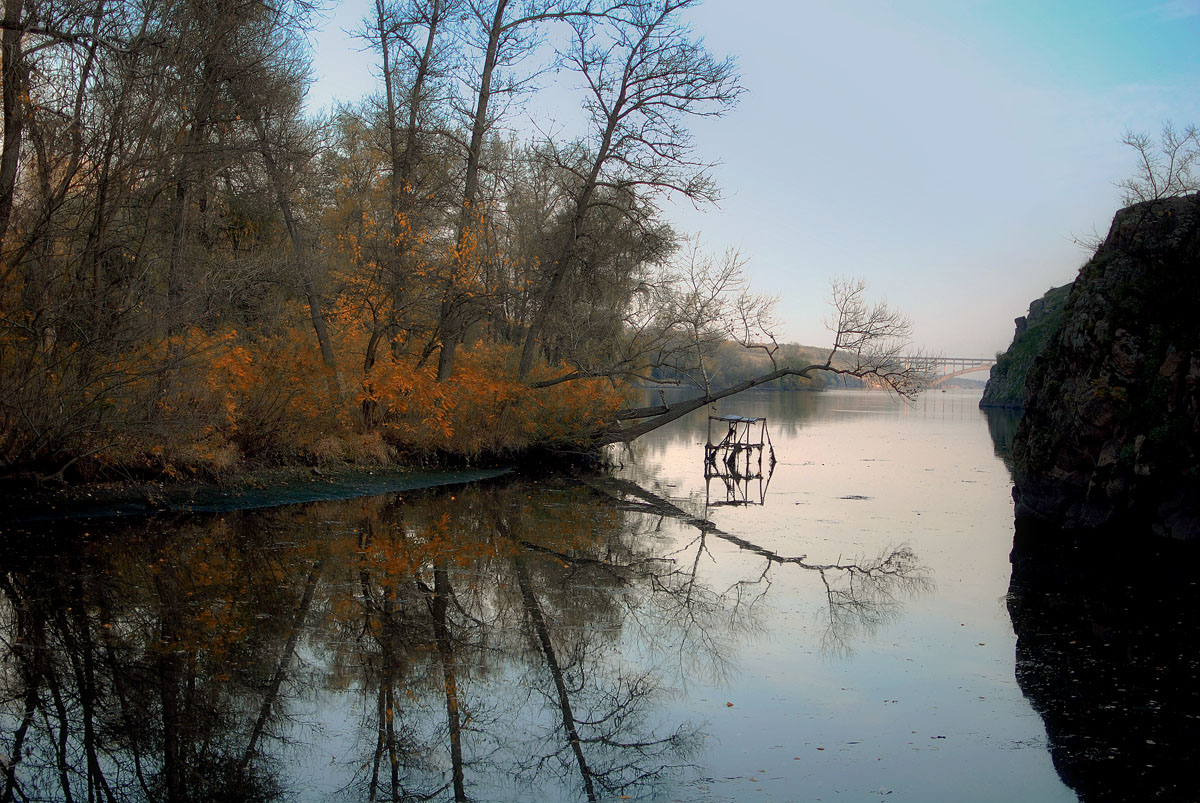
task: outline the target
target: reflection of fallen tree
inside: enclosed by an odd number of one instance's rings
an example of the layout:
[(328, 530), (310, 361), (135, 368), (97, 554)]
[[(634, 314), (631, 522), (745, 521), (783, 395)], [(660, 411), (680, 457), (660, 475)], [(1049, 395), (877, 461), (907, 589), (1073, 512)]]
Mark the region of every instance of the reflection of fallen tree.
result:
[[(592, 478), (588, 482), (592, 487), (620, 501), (627, 509), (675, 519), (700, 530), (702, 536), (712, 535), (764, 559), (766, 563), (756, 582), (770, 584), (769, 572), (773, 565), (793, 565), (818, 574), (824, 586), (828, 607), (824, 646), (837, 652), (848, 649), (850, 638), (858, 633), (869, 633), (898, 614), (905, 598), (930, 589), (931, 583), (927, 571), (910, 547), (903, 545), (885, 550), (875, 557), (825, 563), (810, 562), (805, 555), (792, 556), (784, 555), (721, 529), (708, 519), (697, 516), (631, 481), (609, 476)], [(705, 550), (702, 537), (698, 549)]]

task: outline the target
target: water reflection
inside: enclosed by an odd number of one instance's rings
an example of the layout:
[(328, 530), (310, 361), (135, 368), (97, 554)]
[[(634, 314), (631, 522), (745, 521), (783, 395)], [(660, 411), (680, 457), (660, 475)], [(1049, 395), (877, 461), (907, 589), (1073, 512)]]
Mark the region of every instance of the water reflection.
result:
[[(730, 676), (738, 642), (761, 627), (755, 603), (768, 592), (774, 566), (794, 566), (813, 573), (826, 588), (833, 642), (886, 616), (923, 577), (912, 552), (898, 551), (873, 562), (820, 564), (772, 552), (691, 517), (668, 502), (602, 478), (591, 483), (501, 481), (399, 499), (396, 495), (261, 511), (87, 524), (83, 533), (48, 527), (4, 534), (0, 584), (2, 800), (49, 799), (259, 801), (340, 794), (366, 800), (529, 798), (592, 800), (662, 788), (688, 770), (705, 735), (703, 727), (678, 717), (663, 702), (690, 677)], [(728, 587), (712, 587), (697, 569), (708, 538), (729, 539), (762, 559), (762, 571)], [(697, 538), (683, 546), (663, 534), (665, 522), (682, 520), (697, 527)]]
[(1016, 675), (1021, 688), (1045, 722), (1055, 767), (1064, 781), (1086, 801), (1192, 800), (1200, 789), (1195, 773), (1200, 754), (1197, 723), (1200, 719), (1200, 692), (1194, 683), (1200, 662), (1200, 590), (1190, 569), (1196, 555), (1170, 553), (1150, 566), (1133, 568), (1112, 562), (1111, 556), (1015, 556), (1008, 606), (1017, 636)]
[(1011, 474), (1013, 469), (1012, 456), (1012, 443), (1021, 415), (1020, 411), (1009, 408), (988, 408), (981, 411), (987, 421), (988, 429), (994, 445), (995, 454), (1004, 464)]
[(784, 555), (737, 535), (723, 531), (706, 518), (699, 518), (633, 482), (613, 477), (593, 478), (592, 484), (622, 499), (634, 509), (644, 509), (648, 514), (674, 518), (695, 528), (699, 535), (684, 550), (691, 553), (691, 559), (685, 561), (689, 600), (701, 557), (707, 553), (706, 538), (711, 535), (761, 559), (760, 570), (733, 584), (727, 593), (735, 602), (735, 607), (750, 606), (770, 589), (774, 568), (787, 566), (815, 573), (824, 589), (827, 603), (825, 627), (821, 638), (823, 649), (845, 653), (859, 636), (872, 634), (881, 625), (894, 618), (902, 608), (904, 600), (932, 588), (931, 578), (913, 551), (907, 545), (887, 549), (874, 556), (824, 563), (809, 561), (806, 555)]
[(731, 443), (727, 440), (715, 445), (705, 444), (703, 472), (705, 483), (706, 508), (723, 506), (762, 505), (776, 464), (774, 452), (768, 439), (766, 446), (767, 452), (764, 460), (764, 444), (760, 442), (756, 444)]
[(294, 651), (321, 572), (322, 552), (310, 538), (287, 549), (276, 545), (272, 526), (248, 530), (219, 519), (201, 527), (185, 521), (159, 521), (128, 530), (94, 529), (72, 544), (53, 531), (31, 534), (20, 544), (18, 534), (6, 533), (3, 575), (0, 579), (3, 617), (4, 800), (73, 799), (266, 800), (281, 792), (277, 760), (254, 760), (263, 742), (275, 735), (271, 712), (289, 693), (283, 682)]
[[(1017, 639), (1015, 674), (1021, 689), (1045, 723), (1053, 763), (1061, 779), (1085, 801), (1194, 800), (1200, 787), (1194, 771), (1200, 761), (1200, 691), (1194, 685), (1200, 658), (1200, 588), (1191, 569), (1197, 556), (1194, 546), (1164, 543), (1141, 565), (1132, 565), (1105, 549), (1065, 546), (1073, 540), (1023, 521), (1016, 524), (1007, 606)], [(1011, 442), (1020, 414), (1009, 410), (987, 410), (987, 420), (997, 455), (1011, 471)]]

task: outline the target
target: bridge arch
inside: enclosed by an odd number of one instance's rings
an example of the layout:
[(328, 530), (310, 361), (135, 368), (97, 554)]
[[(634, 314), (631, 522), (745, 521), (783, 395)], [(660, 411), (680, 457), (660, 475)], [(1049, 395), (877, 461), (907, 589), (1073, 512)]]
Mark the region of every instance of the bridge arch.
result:
[(900, 357), (906, 367), (916, 367), (929, 373), (932, 378), (929, 387), (936, 387), (953, 378), (990, 369), (996, 362), (996, 358), (911, 356), (913, 357)]

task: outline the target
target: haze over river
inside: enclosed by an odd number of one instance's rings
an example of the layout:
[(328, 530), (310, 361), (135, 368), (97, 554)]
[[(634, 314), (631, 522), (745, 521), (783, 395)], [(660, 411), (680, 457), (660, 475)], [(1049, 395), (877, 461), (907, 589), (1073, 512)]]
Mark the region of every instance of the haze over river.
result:
[(766, 417), (777, 463), (768, 480), (704, 479), (705, 409), (617, 451), (613, 476), (517, 478), (264, 510), (32, 524), (6, 529), (0, 596), (0, 748), (23, 797), (112, 796), (118, 799), (399, 799), (548, 800), (607, 798), (672, 801), (1074, 801), (1052, 762), (1045, 723), (1018, 686), (1008, 558), (1013, 539), (1011, 483), (973, 391), (929, 392), (911, 406), (881, 392), (843, 391), (741, 395), (714, 407), (721, 414)]

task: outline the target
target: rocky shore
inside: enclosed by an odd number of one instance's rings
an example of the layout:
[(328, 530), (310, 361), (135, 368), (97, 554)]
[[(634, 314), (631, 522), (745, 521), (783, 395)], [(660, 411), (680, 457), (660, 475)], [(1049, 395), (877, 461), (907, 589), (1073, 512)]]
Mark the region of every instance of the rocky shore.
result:
[(1200, 275), (1200, 194), (1137, 204), (1118, 212), (1106, 240), (1080, 272), (1065, 302), (1061, 326), (1032, 363), (1025, 384), (1025, 410), (1013, 442), (1016, 518), (1028, 530), (1054, 530), (1084, 540), (1091, 534), (1109, 533), (1125, 538), (1141, 530), (1182, 541), (1200, 538)]

